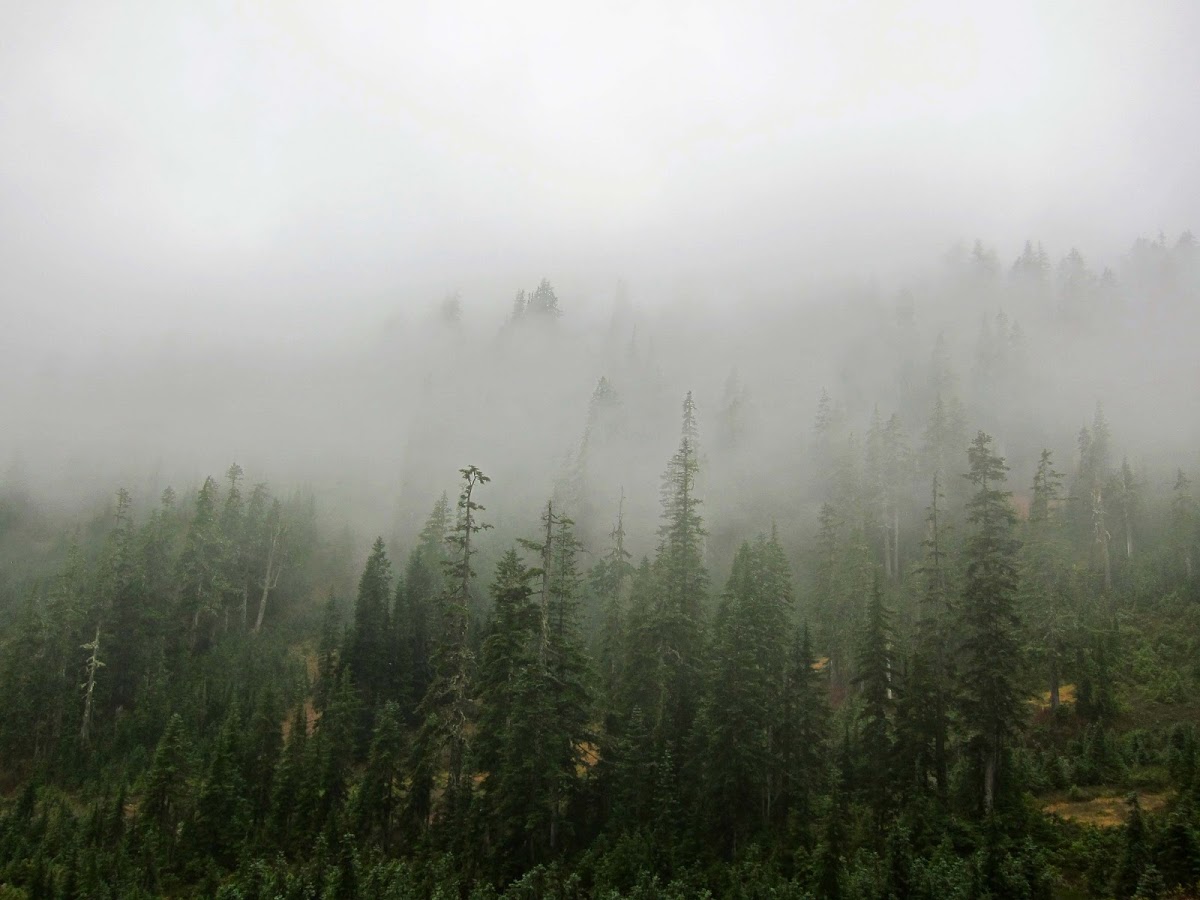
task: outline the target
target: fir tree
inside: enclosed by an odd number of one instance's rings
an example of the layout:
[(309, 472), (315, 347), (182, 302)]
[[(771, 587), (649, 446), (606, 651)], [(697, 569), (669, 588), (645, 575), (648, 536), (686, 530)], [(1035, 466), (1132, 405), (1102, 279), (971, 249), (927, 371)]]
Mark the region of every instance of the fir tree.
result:
[(216, 482), (210, 477), (205, 480), (197, 496), (194, 516), (190, 525), (179, 565), (178, 583), (180, 587), (181, 611), (188, 619), (189, 644), (195, 649), (200, 638), (200, 623), (205, 618), (214, 621), (222, 609), (222, 598), (227, 586), (223, 571), (225, 547), (216, 512), (217, 492)]
[(237, 737), (241, 730), (242, 724), (235, 705), (221, 727), (212, 751), (204, 781), (198, 793), (194, 820), (187, 849), (203, 858), (213, 859), (228, 868), (235, 863), (246, 823), (245, 785), (242, 780), (237, 759)]
[(791, 648), (786, 680), (780, 701), (779, 743), (783, 778), (779, 808), (779, 818), (790, 823), (793, 829), (805, 833), (813, 817), (816, 799), (824, 785), (825, 752), (828, 742), (829, 712), (825, 679), (813, 656), (809, 631), (807, 624), (796, 632)]
[(967, 739), (981, 766), (982, 809), (990, 814), (1005, 750), (1024, 720), (1020, 680), (1021, 653), (1018, 638), (1019, 622), (1015, 606), (1018, 583), (1016, 557), (1020, 544), (1012, 535), (1016, 517), (1009, 501), (1010, 493), (1001, 489), (1007, 469), (1003, 459), (991, 451), (991, 437), (980, 431), (968, 451), (970, 470), (966, 477), (976, 491), (967, 505), (972, 529), (965, 548), (966, 565), (962, 596), (961, 625), (963, 632), (962, 713)]
[(389, 643), (389, 603), (392, 591), (390, 564), (382, 538), (377, 537), (360, 579), (349, 646), (346, 655), (346, 662), (368, 712), (387, 697), (392, 683), (392, 662)]
[(926, 516), (927, 530), (923, 543), (924, 559), (918, 571), (923, 582), (914, 647), (910, 657), (904, 694), (900, 701), (901, 738), (915, 789), (924, 793), (932, 778), (939, 798), (945, 802), (948, 786), (948, 758), (949, 714), (952, 703), (954, 654), (948, 648), (951, 638), (952, 595), (947, 550), (948, 536), (939, 476), (935, 474), (932, 481), (931, 500)]
[(172, 841), (175, 833), (175, 827), (183, 815), (188, 794), (188, 782), (190, 763), (187, 747), (187, 739), (182, 719), (178, 714), (173, 714), (169, 720), (155, 751), (151, 765), (145, 776), (140, 809), (140, 815), (143, 821), (151, 825), (168, 841)]
[(1036, 641), (1035, 652), (1045, 660), (1050, 705), (1053, 710), (1059, 706), (1062, 667), (1069, 637), (1075, 626), (1061, 517), (1061, 475), (1054, 470), (1050, 450), (1043, 450), (1034, 479), (1029, 519), (1021, 556), (1021, 584), (1022, 604)]
[(665, 740), (678, 747), (689, 733), (699, 699), (700, 659), (704, 607), (708, 578), (703, 559), (704, 528), (698, 510), (701, 501), (696, 497), (696, 476), (699, 468), (695, 408), (690, 391), (684, 400), (682, 434), (679, 449), (672, 458), (665, 474), (662, 494), (663, 522), (659, 529), (659, 543), (654, 566), (656, 589), (653, 611), (658, 670), (656, 674), (655, 725)]
[(472, 708), (475, 659), (468, 640), (469, 608), (474, 573), (470, 561), (476, 552), (471, 543), (478, 532), (492, 526), (478, 522), (478, 514), (485, 510), (474, 498), (474, 490), (490, 481), (475, 465), (460, 470), (463, 484), (457, 506), (457, 520), (447, 540), (452, 556), (445, 562), (446, 592), (443, 601), (442, 633), (434, 654), (434, 675), (419, 710), (424, 720), (414, 745), (413, 784), (410, 794), (410, 812), (422, 820), (429, 814), (433, 772), (445, 755), (447, 783), (443, 801), (443, 818), (451, 835), (461, 826), (470, 790), (468, 771), (468, 724), (472, 716)]
[(862, 705), (859, 714), (859, 737), (864, 765), (864, 786), (869, 805), (875, 814), (878, 827), (891, 808), (894, 765), (894, 712), (895, 706), (893, 682), (894, 671), (892, 641), (890, 630), (890, 615), (884, 603), (878, 572), (867, 609), (858, 658), (858, 672), (855, 682), (860, 691)]
[(442, 495), (435, 504), (420, 533), (417, 546), (409, 556), (404, 577), (397, 587), (395, 610), (397, 641), (397, 656), (405, 664), (405, 676), (401, 684), (402, 709), (408, 722), (416, 721), (416, 708), (427, 691), (433, 675), (433, 647), (443, 613), (441, 603), (445, 588), (446, 539), (450, 524), (450, 507), (446, 495)]

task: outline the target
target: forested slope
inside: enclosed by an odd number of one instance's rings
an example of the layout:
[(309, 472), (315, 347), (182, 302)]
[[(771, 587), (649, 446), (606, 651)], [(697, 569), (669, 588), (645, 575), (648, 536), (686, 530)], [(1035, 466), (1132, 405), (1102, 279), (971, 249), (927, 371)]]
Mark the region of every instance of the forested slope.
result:
[[(1158, 335), (1193, 324), (1199, 273), (1194, 242), (1184, 239), (1134, 245), (1123, 277), (1094, 275), (1069, 254), (1052, 278), (1044, 253), (1030, 245), (1007, 274), (982, 247), (953, 260), (936, 290), (809, 317), (829, 330), (764, 336), (771, 360), (698, 358), (668, 348), (663, 358), (724, 388), (657, 399), (682, 375), (664, 374), (638, 324), (616, 316), (602, 354), (572, 343), (549, 281), (521, 296), (496, 340), (498, 357), (606, 360), (586, 409), (566, 425), (524, 393), (529, 369), (489, 371), (487, 429), (462, 423), (479, 399), (414, 414), (402, 494), (392, 533), (371, 541), (344, 527), (355, 511), (323, 508), (309, 489), (276, 490), (236, 464), (194, 488), (150, 498), (115, 489), (111, 503), (80, 515), (45, 506), (13, 476), (0, 499), (0, 897), (849, 897), (1195, 897), (1200, 876), (1200, 653), (1200, 513), (1190, 479), (1197, 463), (1186, 405), (1174, 431), (1112, 426), (1148, 420), (1128, 394), (1089, 390), (1149, 365), (1146, 347), (1117, 354), (1131, 319)], [(526, 420), (500, 413), (534, 406), (532, 433), (556, 435), (572, 449), (557, 473), (524, 456), (500, 467), (527, 480), (507, 484), (474, 455), (495, 457)], [(795, 383), (780, 347), (828, 343), (827, 383)], [(1055, 359), (1061, 372), (1097, 372), (1087, 384), (1055, 382)], [(1162, 368), (1165, 397), (1195, 391)], [(965, 318), (980, 326), (972, 338), (943, 325)], [(641, 473), (661, 471), (657, 504)]]

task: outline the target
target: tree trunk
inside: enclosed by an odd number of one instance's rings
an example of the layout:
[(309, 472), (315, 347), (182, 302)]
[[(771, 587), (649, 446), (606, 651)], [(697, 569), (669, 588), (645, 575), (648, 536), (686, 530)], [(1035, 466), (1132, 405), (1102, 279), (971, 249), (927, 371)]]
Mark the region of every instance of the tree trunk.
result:
[(1060, 700), (1060, 682), (1058, 658), (1057, 653), (1051, 655), (1050, 666), (1050, 677), (1049, 692), (1050, 708), (1052, 712), (1059, 708)]
[(100, 643), (100, 628), (98, 624), (94, 640), (91, 644), (85, 644), (83, 648), (91, 650), (87, 668), (88, 672), (88, 679), (85, 685), (85, 707), (80, 732), (80, 741), (85, 747), (89, 745), (93, 712), (93, 701), (97, 669), (104, 665), (98, 658)]
[[(276, 563), (276, 555), (280, 538), (282, 534), (282, 527), (273, 534), (271, 545), (269, 549), (266, 569), (262, 581), (262, 589), (254, 631), (255, 635), (260, 632), (264, 619), (270, 592), (277, 586), (283, 566), (282, 558)], [(245, 602), (246, 593), (244, 590), (243, 597)]]
[(997, 764), (996, 759), (997, 753), (995, 749), (988, 749), (985, 753), (984, 783), (983, 787), (984, 795), (984, 812), (989, 815), (993, 809), (996, 769)]

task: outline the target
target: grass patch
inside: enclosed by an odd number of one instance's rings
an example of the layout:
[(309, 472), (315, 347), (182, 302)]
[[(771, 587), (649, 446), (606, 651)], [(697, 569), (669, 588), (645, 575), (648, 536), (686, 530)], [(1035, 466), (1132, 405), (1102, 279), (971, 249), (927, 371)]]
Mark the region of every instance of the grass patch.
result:
[[(1076, 789), (1069, 794), (1061, 791), (1044, 799), (1042, 811), (1071, 822), (1103, 828), (1117, 827), (1125, 823), (1128, 812), (1127, 797), (1129, 792), (1115, 793), (1112, 786)], [(1137, 791), (1137, 795), (1143, 812), (1154, 813), (1163, 809), (1170, 795), (1167, 791)]]

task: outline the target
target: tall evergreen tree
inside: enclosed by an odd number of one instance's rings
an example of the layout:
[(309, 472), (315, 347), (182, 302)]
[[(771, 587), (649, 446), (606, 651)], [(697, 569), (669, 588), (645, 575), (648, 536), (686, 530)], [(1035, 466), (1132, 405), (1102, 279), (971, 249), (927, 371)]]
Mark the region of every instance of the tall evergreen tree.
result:
[(734, 850), (739, 843), (775, 819), (775, 807), (784, 792), (787, 729), (796, 724), (780, 714), (789, 673), (788, 625), (792, 601), (790, 577), (776, 534), (770, 538), (743, 545), (736, 555), (729, 582), (713, 623), (709, 682), (698, 724), (704, 747), (702, 777), (706, 784), (707, 816), (714, 836), (727, 852)]
[(1050, 707), (1055, 710), (1059, 706), (1062, 668), (1069, 638), (1075, 626), (1072, 594), (1061, 515), (1062, 499), (1060, 495), (1062, 476), (1054, 469), (1050, 450), (1043, 450), (1034, 478), (1029, 518), (1025, 530), (1026, 537), (1021, 552), (1021, 585), (1022, 605), (1033, 633), (1035, 653), (1045, 661)]
[(442, 601), (445, 591), (446, 539), (451, 523), (450, 504), (443, 493), (435, 504), (420, 533), (417, 545), (409, 556), (404, 577), (397, 586), (395, 605), (395, 620), (397, 643), (397, 656), (405, 666), (404, 679), (399, 687), (405, 719), (415, 722), (417, 706), (425, 695), (433, 676), (433, 657), (434, 645), (443, 617)]
[(492, 526), (478, 522), (478, 514), (485, 510), (473, 497), (476, 489), (491, 480), (473, 465), (460, 470), (462, 486), (457, 505), (457, 520), (447, 539), (451, 556), (445, 563), (446, 591), (443, 601), (442, 631), (433, 656), (434, 676), (419, 709), (423, 719), (415, 744), (409, 805), (410, 813), (423, 820), (429, 816), (433, 776), (444, 760), (447, 776), (441, 819), (447, 826), (446, 833), (453, 837), (462, 826), (470, 791), (470, 778), (467, 770), (470, 731), (467, 727), (472, 717), (475, 658), (468, 639), (469, 609), (474, 571), (470, 561), (477, 551), (472, 545), (476, 534)]
[(225, 546), (216, 511), (218, 488), (213, 478), (207, 477), (197, 496), (194, 515), (189, 527), (179, 565), (178, 581), (180, 594), (181, 611), (188, 621), (188, 642), (194, 649), (201, 638), (200, 625), (203, 619), (214, 623), (222, 608), (223, 595), (227, 587), (223, 569)]
[(360, 579), (346, 662), (368, 713), (388, 696), (392, 681), (392, 663), (389, 636), (389, 603), (392, 591), (391, 578), (391, 567), (382, 538), (377, 538), (373, 546)]
[(961, 612), (963, 633), (962, 714), (967, 740), (980, 765), (982, 810), (991, 813), (1006, 748), (1024, 720), (1020, 678), (1022, 660), (1018, 635), (1019, 622), (1015, 604), (1018, 584), (1016, 559), (1020, 544), (1013, 536), (1016, 517), (1010, 502), (1010, 492), (1002, 490), (1008, 466), (991, 448), (992, 438), (980, 430), (968, 451), (970, 471), (965, 475), (975, 491), (968, 505), (968, 519), (973, 529), (967, 541)]
[(862, 777), (866, 796), (879, 828), (891, 809), (895, 769), (895, 726), (894, 669), (890, 614), (885, 605), (879, 575), (877, 571), (867, 609), (858, 657), (856, 684), (860, 691), (861, 701), (858, 726), (863, 768)]
[(777, 805), (779, 819), (789, 823), (791, 830), (805, 836), (814, 817), (816, 799), (824, 787), (825, 754), (828, 743), (829, 710), (826, 677), (814, 657), (808, 628), (806, 624), (796, 632), (790, 650), (787, 673), (780, 700), (780, 731), (779, 744), (783, 780), (780, 801)]
[(923, 583), (914, 643), (908, 662), (904, 693), (900, 700), (899, 717), (904, 761), (913, 780), (912, 787), (923, 793), (933, 781), (938, 798), (945, 802), (948, 788), (949, 721), (954, 681), (954, 655), (950, 649), (953, 606), (948, 556), (948, 528), (940, 479), (936, 472), (932, 479), (931, 500), (926, 517), (926, 536), (923, 541), (924, 557), (918, 571)]
[(681, 441), (664, 474), (662, 496), (662, 523), (659, 529), (659, 543), (654, 565), (656, 583), (653, 614), (658, 657), (655, 684), (658, 695), (653, 706), (655, 726), (664, 740), (678, 748), (689, 734), (699, 700), (700, 678), (700, 656), (708, 575), (704, 563), (704, 527), (698, 511), (701, 502), (696, 495), (696, 481), (699, 465), (695, 406), (690, 391), (684, 400)]

